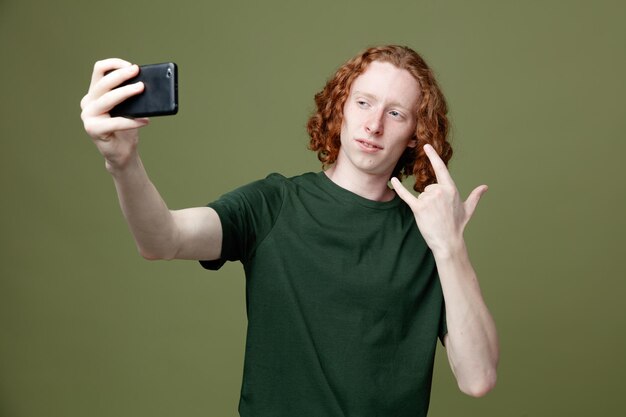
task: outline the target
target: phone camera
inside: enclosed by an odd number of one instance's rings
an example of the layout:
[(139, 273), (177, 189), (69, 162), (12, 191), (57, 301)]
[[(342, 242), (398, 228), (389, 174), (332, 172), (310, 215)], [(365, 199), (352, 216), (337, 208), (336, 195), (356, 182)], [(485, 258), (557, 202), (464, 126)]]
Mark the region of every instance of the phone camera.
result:
[(172, 74), (172, 72), (171, 68), (168, 68), (166, 73), (166, 77), (169, 78), (171, 78)]

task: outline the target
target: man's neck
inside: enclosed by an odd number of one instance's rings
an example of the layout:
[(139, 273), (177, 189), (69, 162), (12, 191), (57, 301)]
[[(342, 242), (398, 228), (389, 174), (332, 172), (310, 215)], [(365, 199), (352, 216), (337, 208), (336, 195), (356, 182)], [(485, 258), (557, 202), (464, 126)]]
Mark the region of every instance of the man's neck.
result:
[(388, 187), (388, 180), (387, 176), (370, 174), (359, 172), (349, 172), (335, 164), (325, 171), (326, 176), (337, 185), (351, 192), (369, 200), (378, 201), (389, 201), (394, 198), (395, 192)]

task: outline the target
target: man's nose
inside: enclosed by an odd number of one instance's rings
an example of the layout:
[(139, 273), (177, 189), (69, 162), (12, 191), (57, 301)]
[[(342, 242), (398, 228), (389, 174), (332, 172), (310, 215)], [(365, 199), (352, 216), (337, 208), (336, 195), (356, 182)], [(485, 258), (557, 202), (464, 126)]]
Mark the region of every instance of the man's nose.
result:
[(365, 125), (366, 132), (371, 135), (377, 136), (383, 133), (383, 112), (376, 112), (370, 116)]

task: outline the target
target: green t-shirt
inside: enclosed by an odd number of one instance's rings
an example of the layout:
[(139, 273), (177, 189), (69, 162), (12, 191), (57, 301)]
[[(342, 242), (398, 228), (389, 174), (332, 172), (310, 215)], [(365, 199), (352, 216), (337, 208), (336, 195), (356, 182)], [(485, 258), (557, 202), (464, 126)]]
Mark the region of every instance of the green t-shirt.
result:
[(290, 178), (275, 174), (229, 193), (209, 205), (218, 212), (223, 228), (222, 260), (201, 262), (206, 269), (218, 269), (226, 261), (240, 260), (245, 268), (248, 326), (243, 379), (239, 411), (242, 417), (417, 417), (427, 415), (436, 342), (446, 332), (442, 293), (433, 256), (418, 230), (411, 209), (398, 197), (385, 203), (368, 200), (337, 186), (321, 171)]

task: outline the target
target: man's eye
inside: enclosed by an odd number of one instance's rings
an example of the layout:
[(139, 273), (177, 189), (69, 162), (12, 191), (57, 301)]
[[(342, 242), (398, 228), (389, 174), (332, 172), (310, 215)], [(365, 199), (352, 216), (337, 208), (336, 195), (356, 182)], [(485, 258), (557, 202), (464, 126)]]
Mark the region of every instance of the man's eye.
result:
[(357, 104), (361, 107), (367, 107), (368, 105), (369, 104), (365, 101), (361, 100), (357, 100)]
[(392, 110), (392, 111), (389, 112), (390, 115), (394, 117), (399, 117), (402, 115), (397, 111)]

